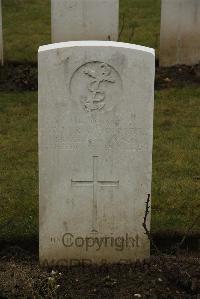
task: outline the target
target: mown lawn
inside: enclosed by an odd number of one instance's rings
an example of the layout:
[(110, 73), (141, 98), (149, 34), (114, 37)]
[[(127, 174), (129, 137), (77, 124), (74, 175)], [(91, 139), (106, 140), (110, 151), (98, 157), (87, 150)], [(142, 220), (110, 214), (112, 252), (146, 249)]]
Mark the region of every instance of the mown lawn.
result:
[[(184, 88), (175, 88), (165, 89), (155, 92), (154, 142), (153, 163), (152, 208), (152, 232), (173, 231), (184, 232), (200, 211), (199, 201), (200, 191), (199, 169), (200, 159), (200, 137), (199, 108), (200, 88), (196, 85), (189, 85)], [(0, 99), (0, 211), (0, 239), (18, 239), (31, 238), (36, 239), (38, 235), (38, 178), (37, 135), (37, 92), (0, 92)], [(37, 62), (37, 50), (40, 45), (50, 43), (50, 0), (3, 0), (4, 45), (5, 61), (32, 62)], [(156, 48), (157, 56), (159, 52), (160, 0), (120, 0), (120, 28), (124, 27), (119, 41), (131, 42)], [(193, 229), (199, 231), (200, 225), (199, 221)]]
[(51, 31), (50, 4), (50, 0), (3, 0), (2, 3), (3, 27), (4, 45), (4, 51), (5, 61), (19, 61), (21, 62), (28, 61), (37, 62), (37, 51), (40, 45), (49, 44), (51, 41)]
[(153, 162), (153, 186), (152, 199), (153, 209), (152, 222), (154, 231), (165, 230), (169, 230), (183, 232), (191, 225), (195, 218), (199, 215), (198, 221), (192, 230), (196, 231), (200, 231), (200, 173), (199, 169), (200, 161), (200, 120), (199, 122), (200, 108), (199, 102), (200, 96), (200, 87), (190, 86), (181, 89), (166, 89), (155, 93), (154, 141)]
[[(157, 91), (155, 97), (154, 142), (153, 167), (152, 218), (152, 228), (153, 232), (170, 231), (184, 232), (188, 224), (192, 222), (194, 218), (199, 212), (199, 188), (200, 183), (198, 179), (199, 175), (200, 152), (199, 115), (199, 106), (200, 88), (187, 87), (183, 89), (172, 89)], [(0, 213), (0, 238), (5, 238), (7, 239), (31, 237), (36, 238), (38, 233), (38, 182), (37, 149), (37, 92), (9, 93), (1, 92), (0, 113), (0, 148), (1, 152), (0, 161), (0, 199), (1, 197), (0, 206), (2, 213)], [(197, 223), (193, 230), (198, 230), (200, 223)]]
[(4, 93), (0, 92), (0, 148), (0, 209), (0, 237), (7, 240), (15, 238), (19, 239), (37, 235), (38, 223), (38, 186), (37, 155), (37, 94), (34, 92), (14, 93)]

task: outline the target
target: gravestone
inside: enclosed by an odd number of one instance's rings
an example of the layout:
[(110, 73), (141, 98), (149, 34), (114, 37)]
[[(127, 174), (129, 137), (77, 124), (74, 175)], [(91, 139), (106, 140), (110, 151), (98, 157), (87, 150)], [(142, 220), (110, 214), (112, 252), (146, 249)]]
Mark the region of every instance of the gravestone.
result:
[(181, 64), (192, 65), (196, 64), (200, 62), (200, 0), (162, 0), (161, 24), (160, 47), (160, 66), (169, 66)]
[[(151, 191), (152, 160), (153, 116), (155, 58), (153, 49), (124, 43), (96, 41), (68, 42), (39, 47), (39, 170), (40, 192), (40, 260), (43, 264), (46, 260), (50, 264), (64, 264), (69, 265), (73, 260), (80, 261), (86, 260), (92, 263), (130, 261), (149, 257), (150, 244), (142, 226), (145, 209), (145, 203)], [(149, 229), (149, 218), (146, 225)]]
[(117, 40), (118, 38), (119, 0), (55, 0), (51, 0), (52, 43), (59, 42), (82, 40)]
[(2, 4), (1, 0), (0, 1), (0, 57), (1, 65), (3, 65), (3, 32), (2, 17)]

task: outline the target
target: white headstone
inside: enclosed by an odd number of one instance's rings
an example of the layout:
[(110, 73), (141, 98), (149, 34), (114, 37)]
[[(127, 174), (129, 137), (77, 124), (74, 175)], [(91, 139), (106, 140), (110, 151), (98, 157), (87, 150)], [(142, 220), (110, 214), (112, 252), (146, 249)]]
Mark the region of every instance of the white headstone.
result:
[(39, 47), (39, 165), (40, 197), (40, 258), (41, 262), (47, 261), (51, 264), (66, 264), (74, 260), (82, 260), (87, 259), (94, 263), (108, 262), (131, 261), (144, 258), (149, 256), (150, 247), (148, 239), (142, 226), (147, 196), (151, 193), (152, 158), (153, 118), (155, 58), (153, 49), (129, 44), (113, 42), (84, 41), (80, 42), (67, 42)]
[(169, 66), (181, 64), (192, 65), (196, 64), (200, 62), (200, 0), (162, 0), (161, 24), (160, 47), (160, 66)]
[(0, 0), (0, 57), (1, 65), (3, 65), (3, 32), (2, 17), (2, 1)]
[(118, 38), (119, 0), (55, 0), (51, 0), (51, 11), (52, 33), (52, 43), (59, 42), (81, 40), (117, 40)]

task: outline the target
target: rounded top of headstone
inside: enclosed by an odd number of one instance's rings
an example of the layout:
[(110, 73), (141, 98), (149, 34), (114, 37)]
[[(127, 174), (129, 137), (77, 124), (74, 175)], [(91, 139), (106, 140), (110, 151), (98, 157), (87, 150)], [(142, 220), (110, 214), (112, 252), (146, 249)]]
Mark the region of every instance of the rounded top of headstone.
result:
[(134, 44), (120, 42), (108, 41), (72, 41), (68, 42), (65, 42), (57, 43), (46, 45), (40, 46), (38, 51), (39, 53), (42, 52), (51, 50), (55, 50), (63, 48), (82, 47), (111, 47), (128, 49), (144, 52), (151, 54), (154, 56), (155, 56), (155, 50), (152, 48), (147, 47)]

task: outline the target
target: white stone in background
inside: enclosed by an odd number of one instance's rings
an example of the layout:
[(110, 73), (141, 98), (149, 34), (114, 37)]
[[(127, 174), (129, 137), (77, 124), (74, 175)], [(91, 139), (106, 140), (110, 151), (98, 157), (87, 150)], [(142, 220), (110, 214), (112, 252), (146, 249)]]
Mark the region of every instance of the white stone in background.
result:
[(192, 65), (196, 64), (200, 62), (200, 0), (162, 0), (161, 24), (160, 47), (160, 66), (170, 66), (180, 64)]
[(69, 265), (75, 259), (79, 264), (84, 258), (94, 263), (127, 261), (128, 262), (149, 257), (150, 251), (150, 244), (142, 226), (147, 197), (151, 192), (152, 160), (154, 87), (155, 58), (153, 49), (134, 45), (114, 42), (83, 41), (81, 42), (69, 42), (44, 46), (39, 48), (39, 162), (40, 208), (40, 261), (44, 262)]
[(3, 32), (2, 17), (2, 1), (0, 0), (0, 58), (1, 64), (2, 66), (4, 62), (3, 59)]
[(52, 43), (59, 42), (82, 40), (112, 40), (116, 41), (118, 38), (119, 8), (119, 0), (51, 0)]

